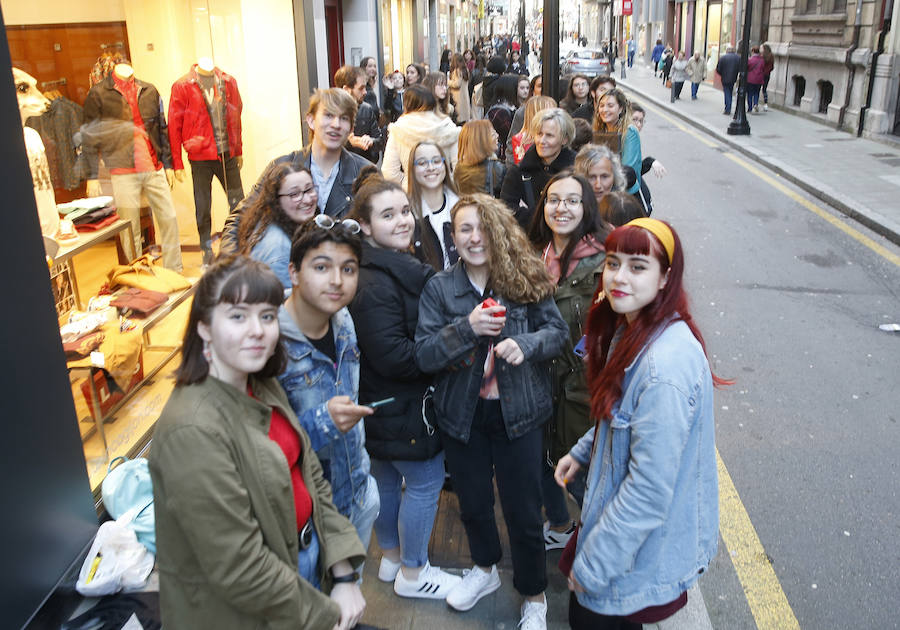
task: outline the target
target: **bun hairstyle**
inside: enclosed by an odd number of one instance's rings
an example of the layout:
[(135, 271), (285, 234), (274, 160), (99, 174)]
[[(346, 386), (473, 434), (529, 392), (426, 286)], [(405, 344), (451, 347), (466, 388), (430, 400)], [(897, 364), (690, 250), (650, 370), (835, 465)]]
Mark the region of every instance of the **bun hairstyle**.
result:
[(406, 195), (405, 191), (395, 182), (384, 178), (376, 166), (370, 165), (363, 168), (359, 173), (352, 187), (353, 203), (348, 217), (362, 223), (370, 224), (372, 209), (371, 201), (374, 196), (384, 192), (397, 191)]

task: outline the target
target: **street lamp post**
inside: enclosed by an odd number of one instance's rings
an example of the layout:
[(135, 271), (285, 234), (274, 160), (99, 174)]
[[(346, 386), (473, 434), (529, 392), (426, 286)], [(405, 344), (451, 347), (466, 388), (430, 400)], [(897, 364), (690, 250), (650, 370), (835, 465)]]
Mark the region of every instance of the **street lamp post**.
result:
[(740, 76), (738, 85), (735, 115), (727, 130), (728, 135), (750, 135), (750, 127), (746, 111), (746, 87), (749, 52), (750, 27), (751, 25), (753, 0), (746, 0), (742, 33), (740, 69)]

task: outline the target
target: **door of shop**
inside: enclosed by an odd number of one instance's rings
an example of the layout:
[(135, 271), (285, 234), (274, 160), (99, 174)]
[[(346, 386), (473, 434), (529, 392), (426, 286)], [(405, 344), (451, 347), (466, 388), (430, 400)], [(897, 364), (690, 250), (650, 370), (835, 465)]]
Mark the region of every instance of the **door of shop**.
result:
[(342, 13), (340, 0), (325, 0), (325, 18), (327, 38), (328, 69), (329, 83), (330, 83), (336, 72), (344, 63), (344, 50), (342, 21)]

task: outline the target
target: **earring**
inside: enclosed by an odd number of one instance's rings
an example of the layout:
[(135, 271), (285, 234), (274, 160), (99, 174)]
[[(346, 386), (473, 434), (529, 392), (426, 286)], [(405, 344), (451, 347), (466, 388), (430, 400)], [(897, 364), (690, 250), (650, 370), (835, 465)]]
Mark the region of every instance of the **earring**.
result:
[(604, 301), (605, 297), (605, 290), (601, 288), (597, 295), (596, 300), (595, 298), (594, 304), (599, 304)]
[(212, 355), (211, 352), (210, 345), (208, 340), (203, 340), (203, 347), (202, 354), (204, 358), (208, 363), (211, 362)]

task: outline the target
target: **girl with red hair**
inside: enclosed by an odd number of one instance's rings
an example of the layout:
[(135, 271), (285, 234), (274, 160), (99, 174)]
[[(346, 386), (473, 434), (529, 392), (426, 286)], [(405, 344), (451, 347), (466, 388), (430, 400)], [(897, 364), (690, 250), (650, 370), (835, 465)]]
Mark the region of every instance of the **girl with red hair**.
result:
[(570, 596), (569, 619), (572, 628), (639, 630), (642, 623), (658, 623), (687, 604), (687, 590), (707, 568), (717, 549), (718, 497), (713, 408), (713, 385), (728, 384), (712, 374), (701, 335), (690, 314), (683, 284), (684, 260), (679, 237), (667, 222), (640, 217), (614, 230), (605, 240), (606, 257), (599, 294), (588, 316), (586, 342), (591, 412), (598, 422), (560, 461), (554, 477), (563, 488), (584, 467), (588, 467), (586, 492), (573, 562), (560, 564), (569, 579)]

